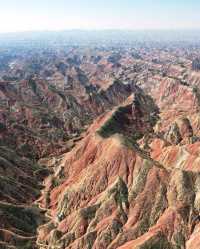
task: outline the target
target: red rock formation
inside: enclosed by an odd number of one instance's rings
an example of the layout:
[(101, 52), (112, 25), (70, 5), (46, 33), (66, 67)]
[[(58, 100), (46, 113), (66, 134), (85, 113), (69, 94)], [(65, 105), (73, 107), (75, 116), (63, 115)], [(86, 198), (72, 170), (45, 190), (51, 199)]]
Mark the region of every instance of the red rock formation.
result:
[[(38, 244), (42, 248), (48, 244), (50, 248), (59, 247), (65, 249), (89, 248), (98, 249), (113, 249), (122, 248), (126, 249), (163, 248), (167, 249), (186, 248), (190, 245), (197, 243), (198, 225), (194, 225), (193, 221), (197, 215), (200, 206), (199, 197), (199, 171), (198, 134), (193, 118), (198, 112), (196, 97), (191, 90), (178, 85), (176, 90), (187, 92), (190, 97), (189, 103), (190, 107), (196, 105), (193, 113), (189, 113), (189, 107), (185, 107), (181, 99), (174, 97), (175, 105), (170, 107), (171, 112), (176, 110), (179, 104), (180, 115), (171, 117), (167, 120), (166, 108), (164, 104), (160, 102), (160, 122), (164, 122), (161, 130), (158, 126), (153, 132), (153, 127), (157, 121), (157, 110), (147, 96), (140, 90), (136, 88), (134, 97), (129, 99), (120, 109), (117, 108), (112, 112), (98, 118), (88, 130), (84, 139), (77, 144), (72, 151), (64, 155), (62, 160), (56, 167), (53, 179), (54, 184), (46, 188), (48, 195), (48, 203), (45, 196), (40, 200), (43, 207), (48, 208), (51, 222), (39, 228)], [(166, 105), (170, 106), (169, 101), (172, 97), (172, 92), (166, 98)], [(177, 128), (169, 128), (174, 121)], [(167, 89), (176, 85), (169, 86), (167, 82)], [(170, 139), (174, 136), (179, 139)], [(142, 147), (143, 143), (149, 145)], [(131, 109), (129, 103), (133, 103)]]
[[(200, 109), (199, 72), (191, 72), (191, 61), (194, 56), (185, 50), (140, 48), (136, 53), (136, 48), (118, 48), (111, 51), (102, 48), (98, 51), (84, 50), (73, 48), (69, 54), (62, 51), (46, 56), (44, 52), (39, 58), (24, 58), (9, 70), (11, 80), (0, 82), (0, 144), (12, 147), (17, 152), (1, 146), (0, 187), (0, 247), (22, 247), (32, 249), (35, 245), (35, 230), (38, 225), (37, 247), (43, 249), (130, 249), (199, 249), (200, 178), (199, 171), (200, 122), (199, 113)], [(31, 205), (38, 196), (38, 183), (48, 171), (53, 173), (43, 181), (45, 187), (41, 192), (41, 196), (35, 204), (45, 213), (45, 224), (40, 225), (44, 217), (36, 207)], [(38, 158), (49, 155), (56, 157), (42, 158), (39, 162), (48, 166), (46, 171), (24, 157)], [(25, 77), (24, 70), (28, 75), (33, 71), (38, 77)], [(93, 123), (79, 138), (80, 134), (93, 119)], [(5, 78), (4, 71), (0, 70), (0, 77)], [(16, 73), (17, 78), (16, 83), (12, 78)]]

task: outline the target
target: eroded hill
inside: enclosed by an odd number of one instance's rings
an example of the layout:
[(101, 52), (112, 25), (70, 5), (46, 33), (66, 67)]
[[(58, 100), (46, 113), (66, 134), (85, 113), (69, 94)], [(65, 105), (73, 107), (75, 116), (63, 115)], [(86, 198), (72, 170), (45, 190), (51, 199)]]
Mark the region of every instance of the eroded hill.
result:
[(67, 51), (38, 51), (37, 54), (20, 51), (20, 56), (16, 54), (15, 58), (6, 57), (5, 66), (0, 69), (0, 186), (0, 248), (78, 249), (115, 249), (119, 248), (132, 249), (198, 249), (200, 245), (199, 235), (200, 189), (199, 161), (200, 129), (199, 113), (200, 109), (200, 72), (192, 70), (192, 61), (198, 56), (198, 49), (173, 47), (163, 48), (151, 47), (140, 47), (134, 48), (127, 47), (107, 48), (71, 48)]

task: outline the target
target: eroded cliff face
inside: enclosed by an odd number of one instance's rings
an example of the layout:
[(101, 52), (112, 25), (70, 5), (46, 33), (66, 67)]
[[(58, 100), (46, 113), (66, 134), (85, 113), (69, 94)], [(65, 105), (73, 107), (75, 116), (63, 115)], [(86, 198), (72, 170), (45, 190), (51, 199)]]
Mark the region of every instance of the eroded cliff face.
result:
[[(118, 81), (113, 82), (107, 88), (103, 89), (90, 85), (87, 78), (80, 69), (76, 69), (71, 82), (66, 89), (34, 76), (29, 77), (25, 80), (7, 81), (0, 81), (0, 192), (0, 248), (30, 249), (37, 248), (36, 241), (37, 228), (42, 224), (48, 222), (48, 210), (36, 201), (42, 193), (46, 194), (46, 203), (48, 203), (48, 193), (42, 191), (43, 185), (42, 181), (51, 173), (56, 164), (57, 158), (51, 164), (49, 160), (42, 159), (37, 164), (36, 161), (42, 157), (57, 155), (61, 155), (69, 150), (85, 135), (81, 135), (94, 118), (117, 105), (128, 97), (131, 91), (131, 84), (126, 85)], [(60, 178), (55, 177), (49, 180), (49, 188), (60, 183)], [(47, 161), (53, 168), (44, 166)]]
[(59, 155), (69, 150), (73, 144), (73, 140), (80, 136), (81, 133), (92, 120), (100, 114), (125, 100), (129, 95), (131, 91), (131, 85), (125, 85), (121, 82), (115, 82), (106, 89), (101, 90), (90, 85), (87, 81), (84, 83), (80, 80), (75, 80), (76, 84), (73, 84), (70, 89), (64, 90), (49, 83), (43, 80), (32, 77), (30, 79), (17, 82), (0, 82), (0, 143), (12, 148), (22, 155), (33, 159), (53, 155)]
[[(124, 103), (113, 110), (102, 115), (90, 126), (82, 140), (69, 152), (60, 157), (54, 167), (54, 174), (46, 179), (44, 194), (40, 199), (40, 205), (48, 210), (49, 222), (39, 228), (38, 233), (37, 245), (41, 248), (82, 249), (113, 249), (122, 248), (127, 249), (166, 248), (172, 249), (199, 248), (199, 214), (200, 208), (199, 191), (200, 187), (199, 160), (199, 134), (197, 118), (199, 114), (199, 107), (196, 94), (190, 88), (170, 80), (163, 80), (160, 84), (167, 89), (171, 89), (169, 94), (164, 90), (158, 94), (157, 88), (151, 89), (154, 100), (136, 86), (133, 89), (133, 93)], [(188, 96), (188, 105), (185, 106), (181, 99), (183, 95), (176, 92), (184, 91), (184, 96)]]
[[(170, 52), (146, 49), (132, 55), (129, 48), (115, 52), (107, 50), (94, 51), (94, 56), (88, 51), (81, 53), (75, 49), (67, 54), (47, 55), (43, 54), (41, 58), (25, 57), (16, 63), (7, 71), (0, 72), (0, 152), (0, 248), (31, 249), (35, 248), (64, 249), (115, 249), (119, 248), (142, 249), (200, 249), (200, 227), (199, 223), (200, 201), (199, 149), (200, 143), (200, 93), (199, 89), (200, 73), (191, 71), (190, 59), (186, 58), (180, 65), (182, 51), (176, 55)], [(36, 159), (40, 159), (36, 164)]]

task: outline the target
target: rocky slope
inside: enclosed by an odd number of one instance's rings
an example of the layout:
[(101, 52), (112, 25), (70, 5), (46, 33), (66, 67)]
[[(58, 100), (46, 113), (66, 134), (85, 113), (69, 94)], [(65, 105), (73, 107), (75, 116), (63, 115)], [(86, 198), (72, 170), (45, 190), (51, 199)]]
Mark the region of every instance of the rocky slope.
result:
[(40, 195), (40, 191), (42, 187), (42, 179), (48, 175), (45, 169), (37, 164), (32, 162), (28, 158), (23, 158), (14, 151), (4, 146), (0, 146), (0, 222), (0, 248), (14, 248), (18, 249), (25, 248), (30, 249), (35, 248), (36, 232), (38, 226), (45, 222), (44, 214), (33, 203)]
[(134, 47), (124, 46), (104, 48), (68, 47), (63, 49), (26, 51), (22, 49), (7, 57), (9, 50), (4, 51), (0, 58), (5, 64), (0, 69), (0, 216), (0, 248), (31, 249), (35, 248), (64, 249), (115, 249), (119, 248), (142, 249), (198, 249), (200, 245), (199, 241), (200, 227), (200, 205), (199, 194), (200, 185), (199, 164), (200, 126), (199, 113), (200, 109), (200, 75), (198, 71), (192, 71), (192, 61), (198, 57), (198, 49), (176, 47), (175, 45), (165, 47), (143, 45)]
[(68, 150), (73, 143), (73, 139), (80, 135), (86, 125), (88, 125), (94, 117), (118, 104), (126, 98), (130, 93), (131, 85), (124, 85), (122, 82), (116, 81), (105, 90), (98, 89), (90, 85), (86, 85), (75, 79), (69, 89), (63, 90), (45, 81), (37, 79), (31, 77), (29, 80), (25, 80), (18, 82), (0, 82), (0, 143), (15, 149), (22, 155), (37, 159), (52, 154), (60, 154)]
[(122, 248), (126, 249), (167, 248), (171, 249), (198, 248), (199, 244), (198, 236), (199, 232), (199, 178), (199, 133), (198, 124), (199, 106), (198, 97), (193, 88), (181, 84), (176, 80), (166, 78), (156, 82), (160, 88), (148, 88), (154, 100), (136, 86), (132, 88), (134, 93), (120, 106), (98, 118), (89, 129), (83, 139), (69, 152), (60, 157), (54, 169), (54, 174), (46, 179), (46, 187), (40, 201), (41, 205), (48, 210), (49, 222), (38, 229), (39, 234), (37, 242), (39, 248), (84, 249), (102, 249), (106, 248), (113, 249)]

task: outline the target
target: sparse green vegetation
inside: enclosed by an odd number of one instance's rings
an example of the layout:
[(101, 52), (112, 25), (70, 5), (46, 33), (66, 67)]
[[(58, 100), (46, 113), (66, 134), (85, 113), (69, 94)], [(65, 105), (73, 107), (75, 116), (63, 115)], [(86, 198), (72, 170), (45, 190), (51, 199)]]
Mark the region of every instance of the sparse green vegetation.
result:
[(95, 216), (95, 214), (100, 205), (98, 204), (96, 205), (90, 206), (86, 208), (81, 209), (80, 212), (80, 216), (85, 219), (88, 220), (90, 220), (94, 218)]
[(116, 183), (110, 191), (109, 194), (114, 196), (112, 197), (114, 197), (115, 201), (120, 208), (122, 210), (123, 210), (122, 203), (124, 203), (127, 208), (129, 204), (128, 201), (128, 190), (127, 186), (121, 177), (119, 177), (117, 182)]
[(0, 132), (4, 132), (6, 129), (6, 125), (0, 122)]
[(127, 107), (118, 107), (117, 109), (107, 121), (97, 132), (99, 135), (105, 138), (106, 138), (116, 133), (120, 133), (123, 129), (124, 125), (125, 124), (129, 122), (128, 118), (126, 116), (127, 111)]
[(36, 154), (33, 149), (33, 147), (26, 143), (24, 143), (20, 145), (18, 149), (19, 154), (23, 155), (31, 159), (35, 159), (36, 158)]
[(193, 93), (197, 99), (199, 108), (200, 106), (200, 91), (198, 87), (196, 86), (195, 86), (192, 88), (193, 92)]
[(66, 98), (64, 94), (53, 85), (52, 84), (48, 86), (49, 90), (59, 95), (63, 100), (64, 101), (66, 101)]
[(158, 234), (158, 235), (151, 238), (145, 242), (144, 243), (143, 245), (139, 246), (138, 245), (138, 249), (174, 249), (174, 247), (170, 244), (165, 236), (161, 234)]
[(36, 95), (37, 95), (37, 85), (34, 79), (32, 77), (31, 80), (30, 78), (28, 82), (31, 88)]
[(2, 212), (4, 217), (5, 215), (6, 217), (9, 222), (9, 224), (18, 229), (22, 231), (27, 233), (34, 234), (37, 226), (40, 223), (39, 220), (37, 222), (38, 211), (32, 208), (20, 207), (10, 204), (0, 203), (0, 212)]
[(175, 243), (175, 249), (180, 249), (185, 248), (185, 241), (186, 243), (185, 239), (186, 240), (182, 232), (177, 232), (173, 237), (173, 239)]

